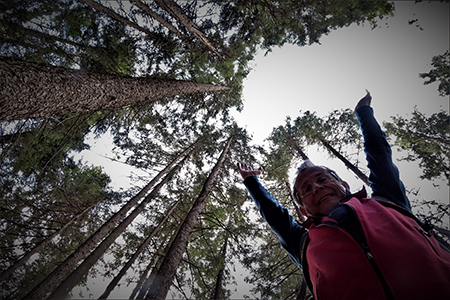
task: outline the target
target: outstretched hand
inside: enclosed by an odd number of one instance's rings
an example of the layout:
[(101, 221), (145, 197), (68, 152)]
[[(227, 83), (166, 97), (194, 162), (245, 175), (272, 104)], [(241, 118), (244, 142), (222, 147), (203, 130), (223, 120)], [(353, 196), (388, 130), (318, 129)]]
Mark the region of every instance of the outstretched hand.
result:
[(366, 95), (365, 97), (360, 100), (359, 101), (356, 106), (354, 110), (354, 113), (356, 113), (356, 110), (361, 107), (364, 106), (370, 106), (371, 104), (372, 96), (371, 98), (370, 92), (366, 89), (367, 94)]
[(241, 175), (244, 180), (248, 177), (251, 176), (258, 176), (262, 174), (263, 172), (263, 171), (262, 167), (256, 170), (251, 169), (248, 165), (241, 163), (237, 163), (237, 166), (239, 171)]

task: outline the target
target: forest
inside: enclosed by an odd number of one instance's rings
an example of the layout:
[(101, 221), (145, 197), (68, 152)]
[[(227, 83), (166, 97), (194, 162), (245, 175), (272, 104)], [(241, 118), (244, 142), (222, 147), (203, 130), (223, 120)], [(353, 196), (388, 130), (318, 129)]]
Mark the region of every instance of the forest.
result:
[[(242, 94), (245, 79), (252, 71), (251, 65), (258, 51), (269, 53), (275, 48), (290, 44), (303, 48), (320, 43), (322, 37), (353, 24), (368, 24), (376, 31), (377, 24), (395, 14), (395, 3), (383, 0), (306, 0), (192, 0), (117, 1), (89, 0), (10, 0), (0, 2), (0, 286), (0, 299), (234, 299), (238, 273), (246, 272), (245, 283), (251, 288), (247, 298), (274, 299), (296, 299), (300, 292), (303, 274), (279, 245), (278, 239), (259, 216), (236, 170), (236, 163), (243, 162), (264, 166), (265, 182), (272, 195), (300, 221), (304, 218), (294, 204), (290, 190), (289, 174), (297, 161), (308, 159), (308, 147), (319, 148), (338, 160), (368, 189), (368, 171), (365, 167), (362, 139), (357, 121), (350, 109), (333, 110), (323, 118), (313, 111), (305, 110), (275, 127), (267, 138), (268, 147), (253, 143), (251, 134), (232, 117), (231, 110), (241, 111), (245, 104)], [(421, 180), (444, 180), (450, 186), (450, 117), (447, 111), (438, 111), (429, 116), (416, 109), (407, 116), (397, 116), (383, 125), (393, 144), (404, 153), (404, 160), (421, 166)], [(90, 148), (87, 136), (101, 137), (111, 135), (114, 147), (111, 159), (139, 170), (139, 174), (128, 174), (135, 184), (129, 189), (114, 188), (102, 165), (90, 165), (74, 158), (74, 154)], [(447, 199), (415, 200), (413, 211), (420, 219), (433, 225), (436, 238), (444, 245), (450, 246), (450, 206)], [(450, 55), (449, 51), (429, 58), (431, 66), (428, 72), (417, 74), (425, 84), (438, 84), (438, 95), (448, 98), (450, 89)], [(93, 282), (103, 292), (93, 295), (87, 287)]]

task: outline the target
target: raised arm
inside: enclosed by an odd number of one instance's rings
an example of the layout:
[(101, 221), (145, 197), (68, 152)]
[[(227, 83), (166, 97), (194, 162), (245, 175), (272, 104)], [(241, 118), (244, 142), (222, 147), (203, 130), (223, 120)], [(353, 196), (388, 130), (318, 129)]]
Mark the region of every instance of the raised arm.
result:
[(268, 223), (274, 233), (276, 233), (282, 246), (288, 253), (292, 260), (300, 267), (300, 243), (301, 237), (307, 230), (298, 224), (289, 213), (289, 211), (276, 201), (270, 193), (262, 186), (257, 177), (263, 172), (262, 168), (254, 170), (244, 164), (238, 164), (238, 169), (244, 181), (244, 183), (264, 220)]
[(375, 119), (372, 107), (370, 107), (372, 97), (368, 91), (367, 95), (359, 101), (355, 108), (355, 112), (361, 128), (364, 139), (364, 148), (370, 174), (369, 179), (373, 193), (372, 197), (381, 196), (411, 211), (411, 206), (405, 192), (405, 188), (399, 176), (399, 172), (392, 160), (392, 153), (391, 148), (387, 141), (386, 136)]

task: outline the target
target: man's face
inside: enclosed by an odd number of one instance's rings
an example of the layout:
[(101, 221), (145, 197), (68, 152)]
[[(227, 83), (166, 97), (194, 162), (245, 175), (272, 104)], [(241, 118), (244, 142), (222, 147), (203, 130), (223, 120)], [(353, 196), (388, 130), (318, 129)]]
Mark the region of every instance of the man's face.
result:
[(301, 198), (303, 208), (309, 216), (316, 216), (327, 215), (338, 206), (339, 202), (345, 195), (345, 189), (344, 185), (338, 182), (324, 167), (315, 166), (306, 169), (299, 175), (294, 185), (294, 187)]

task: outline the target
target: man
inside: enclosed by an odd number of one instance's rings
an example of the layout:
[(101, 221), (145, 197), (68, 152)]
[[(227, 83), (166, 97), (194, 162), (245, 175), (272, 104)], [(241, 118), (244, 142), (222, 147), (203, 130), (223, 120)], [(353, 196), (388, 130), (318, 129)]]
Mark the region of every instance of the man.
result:
[(309, 287), (316, 299), (409, 299), (450, 299), (450, 254), (424, 229), (420, 222), (411, 214), (411, 207), (397, 169), (392, 160), (391, 150), (384, 133), (373, 116), (373, 110), (370, 106), (372, 100), (369, 91), (366, 96), (358, 102), (355, 111), (363, 134), (366, 157), (370, 171), (369, 179), (373, 193), (370, 199), (364, 189), (352, 195), (349, 189), (349, 185), (333, 171), (323, 166), (316, 166), (308, 160), (299, 167), (293, 186), (293, 197), (300, 210), (308, 219), (302, 224), (296, 223), (286, 208), (281, 206), (259, 182), (257, 178), (263, 171), (261, 167), (256, 171), (243, 164), (238, 164), (238, 169), (250, 194), (262, 216), (279, 238), (282, 246), (288, 253), (292, 260), (302, 269)]

